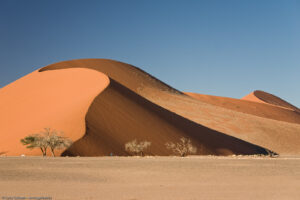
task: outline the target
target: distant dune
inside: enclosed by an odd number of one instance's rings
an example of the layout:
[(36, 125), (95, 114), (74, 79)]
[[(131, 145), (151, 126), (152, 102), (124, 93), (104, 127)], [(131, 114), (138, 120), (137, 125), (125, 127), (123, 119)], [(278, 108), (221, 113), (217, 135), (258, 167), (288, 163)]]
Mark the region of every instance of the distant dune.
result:
[(256, 100), (247, 100), (247, 98), (242, 98), (242, 100), (232, 98), (224, 97), (220, 97), (216, 96), (199, 94), (193, 93), (185, 93), (188, 95), (196, 99), (209, 104), (222, 107), (228, 109), (239, 112), (253, 115), (265, 118), (294, 123), (300, 124), (300, 118), (299, 113), (297, 113), (293, 110), (289, 108), (285, 109), (283, 109), (287, 107), (283, 106), (279, 107), (277, 106), (273, 106), (273, 104), (267, 105), (269, 104), (264, 104), (264, 102), (260, 103), (259, 100), (255, 101)]
[(274, 95), (270, 94), (266, 92), (257, 90), (242, 98), (242, 99), (252, 101), (261, 102), (281, 107), (297, 111), (299, 112), (300, 111), (299, 108), (296, 107), (282, 99)]
[(23, 137), (31, 133), (35, 133), (45, 127), (50, 127), (62, 131), (75, 142), (70, 148), (64, 151), (63, 155), (78, 156), (99, 156), (112, 154), (117, 155), (129, 155), (124, 149), (124, 143), (134, 139), (147, 140), (152, 143), (151, 148), (146, 153), (150, 155), (171, 155), (170, 151), (165, 148), (165, 143), (171, 141), (175, 142), (182, 137), (189, 137), (198, 148), (198, 154), (228, 155), (233, 154), (266, 154), (268, 149), (280, 154), (300, 154), (300, 115), (297, 108), (275, 96), (263, 92), (257, 91), (242, 100), (189, 93), (183, 93), (171, 87), (134, 66), (112, 60), (102, 59), (83, 59), (61, 62), (47, 66), (5, 87), (0, 90), (0, 123), (0, 151), (8, 155), (39, 155), (39, 151), (29, 151), (18, 141)]

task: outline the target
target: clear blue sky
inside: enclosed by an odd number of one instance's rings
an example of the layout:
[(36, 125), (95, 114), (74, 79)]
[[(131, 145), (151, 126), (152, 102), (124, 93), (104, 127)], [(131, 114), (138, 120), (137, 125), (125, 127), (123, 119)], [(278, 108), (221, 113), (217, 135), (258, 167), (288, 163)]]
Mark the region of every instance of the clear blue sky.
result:
[(263, 90), (275, 94), (300, 107), (300, 1), (288, 0), (221, 0), (217, 1), (213, 0), (120, 0), (94, 1), (84, 0), (80, 1), (72, 0), (0, 0), (0, 87), (1, 87), (38, 68), (49, 64), (65, 60), (84, 58), (110, 58), (135, 65), (180, 90), (222, 96), (239, 98), (256, 89)]

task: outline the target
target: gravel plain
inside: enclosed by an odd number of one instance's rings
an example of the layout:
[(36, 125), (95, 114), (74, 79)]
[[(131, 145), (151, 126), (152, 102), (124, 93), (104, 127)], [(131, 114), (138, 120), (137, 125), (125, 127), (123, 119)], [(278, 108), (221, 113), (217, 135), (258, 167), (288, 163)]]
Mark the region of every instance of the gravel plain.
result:
[(65, 157), (50, 158), (34, 157), (0, 157), (0, 199), (7, 199), (59, 199), (63, 200), (74, 199), (85, 199), (96, 200), (100, 199), (137, 200), (159, 199), (164, 200), (190, 200), (203, 199), (207, 200), (260, 199), (284, 200), (299, 199), (300, 195), (300, 157), (281, 157), (277, 158), (240, 156), (234, 157), (192, 156), (183, 158), (179, 157)]

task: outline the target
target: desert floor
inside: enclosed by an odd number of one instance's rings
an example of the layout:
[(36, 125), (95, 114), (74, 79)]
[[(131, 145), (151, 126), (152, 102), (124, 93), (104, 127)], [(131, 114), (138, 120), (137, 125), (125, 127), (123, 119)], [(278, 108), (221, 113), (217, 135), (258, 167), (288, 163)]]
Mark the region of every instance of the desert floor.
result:
[(28, 157), (0, 157), (0, 199), (88, 199), (141, 200), (151, 199), (190, 200), (202, 199), (206, 200), (231, 199), (266, 199), (279, 200), (300, 198), (300, 157), (261, 158), (257, 157), (228, 157), (193, 156), (185, 158), (173, 157), (61, 157), (56, 158)]

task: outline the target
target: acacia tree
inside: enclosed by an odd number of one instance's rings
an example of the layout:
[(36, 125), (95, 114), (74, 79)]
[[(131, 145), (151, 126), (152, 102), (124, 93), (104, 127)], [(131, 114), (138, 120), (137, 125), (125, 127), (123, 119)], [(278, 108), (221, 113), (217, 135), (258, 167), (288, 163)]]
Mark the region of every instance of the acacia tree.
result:
[(151, 142), (147, 141), (143, 141), (139, 142), (135, 139), (135, 140), (129, 142), (125, 144), (125, 149), (127, 152), (132, 153), (136, 155), (144, 156), (145, 155), (144, 153), (147, 148), (151, 146)]
[(31, 149), (35, 148), (39, 148), (41, 151), (43, 156), (46, 156), (47, 148), (48, 148), (48, 144), (45, 139), (39, 134), (33, 134), (28, 136), (23, 139), (21, 139), (21, 143), (24, 145), (27, 145), (27, 148)]
[(55, 149), (60, 149), (69, 147), (72, 143), (73, 142), (69, 139), (63, 136), (63, 132), (58, 133), (56, 130), (53, 130), (49, 128), (45, 128), (44, 131), (38, 134), (29, 135), (23, 139), (21, 139), (21, 143), (28, 146), (26, 147), (31, 149), (36, 148), (40, 148), (44, 157), (46, 155), (48, 147), (50, 148), (53, 157), (55, 157), (55, 152), (54, 154)]
[(63, 132), (62, 131), (59, 135), (56, 130), (52, 130), (48, 128), (46, 128), (44, 133), (45, 133), (47, 139), (46, 139), (50, 149), (53, 157), (55, 157), (55, 153), (54, 150), (57, 149), (61, 149), (69, 147), (72, 143), (73, 142), (69, 139), (63, 136)]
[(181, 141), (177, 143), (176, 144), (172, 142), (168, 142), (165, 144), (167, 148), (168, 149), (172, 150), (174, 153), (178, 154), (182, 157), (184, 157), (188, 155), (189, 154), (195, 154), (197, 151), (197, 149), (194, 145), (193, 147), (191, 140), (188, 138), (183, 137), (179, 140)]

